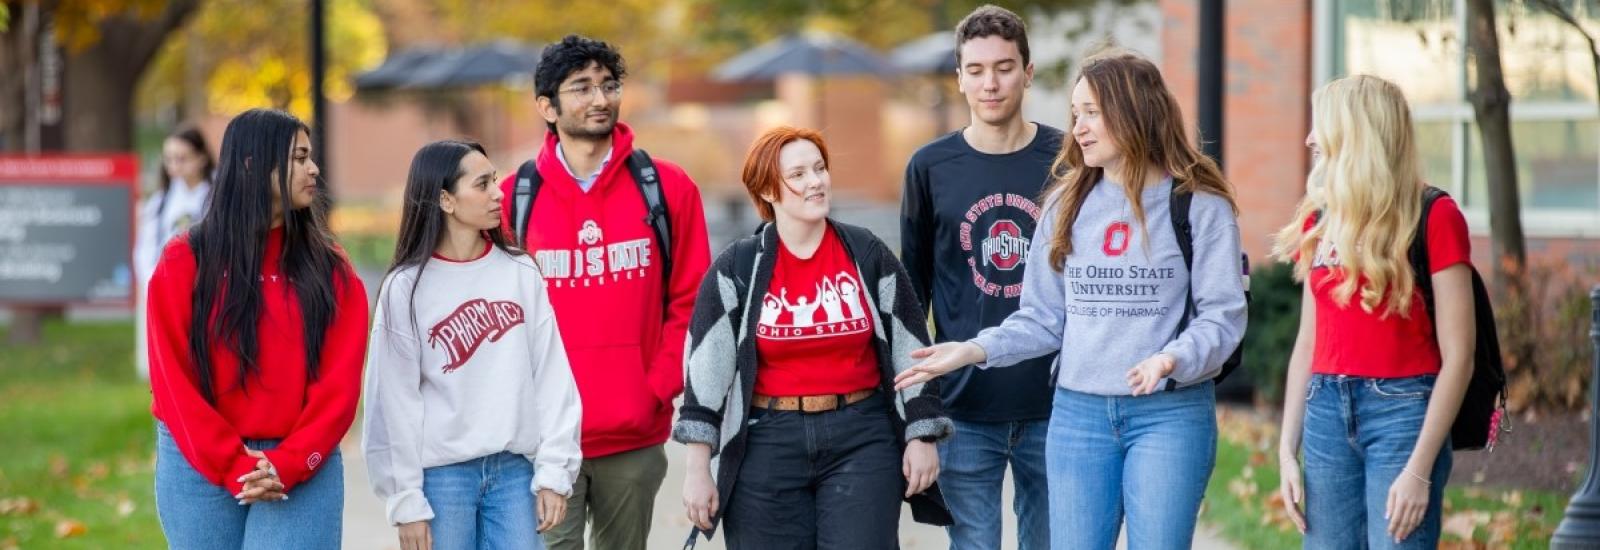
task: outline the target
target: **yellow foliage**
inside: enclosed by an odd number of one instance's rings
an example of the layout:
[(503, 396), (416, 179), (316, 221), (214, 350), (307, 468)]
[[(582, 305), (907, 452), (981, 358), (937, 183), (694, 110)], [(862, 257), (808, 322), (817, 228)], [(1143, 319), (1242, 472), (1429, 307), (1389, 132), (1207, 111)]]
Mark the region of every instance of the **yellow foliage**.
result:
[(107, 19), (115, 17), (128, 17), (138, 20), (149, 20), (158, 16), (166, 6), (166, 0), (63, 0), (57, 4), (54, 10), (55, 32), (57, 40), (69, 51), (78, 52), (95, 44), (100, 38), (99, 25)]
[[(310, 88), (309, 17), (303, 2), (284, 0), (212, 0), (200, 9), (186, 31), (173, 37), (155, 61), (141, 93), (141, 106), (149, 110), (184, 101), (204, 101), (208, 111), (228, 116), (253, 107), (283, 108), (309, 121), (311, 107)], [(325, 48), (327, 64), (324, 92), (331, 101), (342, 101), (353, 95), (352, 76), (379, 64), (387, 51), (382, 23), (363, 0), (331, 0), (327, 3)], [(197, 76), (202, 89), (185, 89), (185, 76)]]

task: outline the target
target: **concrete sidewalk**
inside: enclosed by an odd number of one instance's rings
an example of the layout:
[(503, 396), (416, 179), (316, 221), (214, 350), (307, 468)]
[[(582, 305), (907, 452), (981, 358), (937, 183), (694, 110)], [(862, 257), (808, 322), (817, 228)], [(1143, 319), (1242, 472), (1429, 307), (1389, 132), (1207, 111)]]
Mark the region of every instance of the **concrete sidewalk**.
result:
[[(346, 503), (344, 516), (343, 547), (348, 550), (398, 550), (395, 529), (387, 524), (383, 505), (373, 494), (367, 480), (367, 470), (361, 455), (357, 437), (350, 437), (342, 446), (345, 467)], [(685, 446), (669, 442), (666, 446), (669, 464), (667, 476), (657, 497), (649, 546), (649, 550), (671, 550), (681, 548), (690, 530), (690, 525), (684, 514), (680, 498), (683, 476)], [(902, 515), (900, 530), (901, 549), (906, 550), (931, 550), (948, 548), (948, 539), (943, 529), (913, 522), (908, 508)], [(1234, 547), (1218, 539), (1209, 528), (1203, 526), (1196, 537), (1194, 548), (1205, 550), (1228, 550)], [(1015, 519), (1007, 504), (1003, 521), (1005, 536), (1003, 548), (1017, 548), (1014, 536)], [(711, 541), (700, 540), (696, 548), (703, 550), (725, 550), (721, 534)], [(1009, 503), (1011, 498), (1008, 481), (1002, 501)]]

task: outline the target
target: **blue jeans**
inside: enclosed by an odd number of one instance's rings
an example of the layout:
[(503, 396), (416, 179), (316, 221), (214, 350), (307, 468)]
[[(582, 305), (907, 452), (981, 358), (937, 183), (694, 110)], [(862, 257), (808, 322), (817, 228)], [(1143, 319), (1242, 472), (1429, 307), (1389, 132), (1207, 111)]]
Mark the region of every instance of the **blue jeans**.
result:
[(435, 515), (429, 525), (436, 549), (506, 549), (541, 550), (543, 546), (537, 527), (535, 502), (530, 487), (535, 472), (527, 457), (507, 452), (497, 454), (424, 470), (423, 493)]
[(1018, 550), (1043, 550), (1049, 546), (1049, 524), (1047, 482), (1045, 471), (1045, 443), (1048, 420), (1001, 422), (954, 421), (955, 435), (939, 444), (940, 465), (939, 484), (956, 524), (948, 528), (952, 550), (987, 550), (1001, 548), (1001, 524), (1003, 481), (1008, 462), (1013, 472), (1013, 507), (1018, 519)]
[(1389, 490), (1409, 459), (1420, 434), (1435, 379), (1433, 375), (1388, 379), (1314, 374), (1308, 388), (1303, 438), (1307, 531), (1303, 546), (1308, 549), (1407, 549), (1436, 548), (1440, 537), (1443, 491), (1451, 471), (1452, 457), (1447, 437), (1428, 475), (1432, 482), (1426, 514), (1418, 528), (1398, 545), (1387, 533), (1385, 510)]
[(897, 550), (902, 496), (906, 490), (901, 448), (896, 441), (886, 398), (881, 393), (834, 411), (814, 413), (752, 409), (748, 422), (746, 454), (724, 514), (724, 534), (729, 550)]
[[(304, 549), (339, 549), (341, 542), (344, 493), (342, 456), (336, 447), (313, 476), (290, 490), (288, 501), (264, 502), (243, 506), (225, 489), (208, 481), (193, 468), (181, 453), (172, 435), (163, 423), (156, 422), (157, 446), (154, 486), (158, 518), (170, 547), (177, 550)], [(246, 440), (244, 446), (257, 450), (276, 448), (277, 440)]]
[(1109, 550), (1114, 546), (1125, 513), (1129, 550), (1190, 548), (1201, 502), (1214, 465), (1217, 440), (1214, 386), (1210, 381), (1190, 387), (1143, 396), (1098, 396), (1057, 388), (1046, 447), (1051, 525), (1051, 547), (1055, 550)]

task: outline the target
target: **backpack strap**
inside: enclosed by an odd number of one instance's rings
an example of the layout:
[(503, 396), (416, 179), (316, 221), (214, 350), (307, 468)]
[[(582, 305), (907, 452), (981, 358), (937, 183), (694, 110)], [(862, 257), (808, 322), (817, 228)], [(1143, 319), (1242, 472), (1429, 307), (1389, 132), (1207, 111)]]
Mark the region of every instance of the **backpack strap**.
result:
[(1437, 200), (1448, 195), (1445, 191), (1431, 185), (1424, 188), (1419, 221), (1414, 231), (1411, 244), (1408, 250), (1408, 257), (1414, 276), (1415, 283), (1421, 292), (1429, 319), (1434, 319), (1435, 308), (1427, 241), (1427, 231), (1432, 207)]
[[(671, 252), (673, 242), (668, 209), (658, 171), (653, 161), (644, 149), (634, 149), (625, 162), (645, 202), (646, 212), (644, 223), (651, 228), (656, 239), (663, 268), (663, 287), (669, 286), (671, 274), (673, 270), (673, 260)], [(670, 302), (670, 293), (663, 292), (663, 302)]]
[(525, 248), (533, 201), (542, 185), (542, 177), (539, 173), (535, 160), (530, 159), (521, 164), (517, 170), (514, 189), (513, 220), (512, 228), (515, 233), (515, 246)]
[[(1169, 215), (1178, 246), (1182, 255), (1186, 270), (1192, 272), (1193, 268), (1193, 234), (1189, 216), (1193, 197), (1193, 192), (1180, 191), (1178, 182), (1174, 181), (1169, 198)], [(1188, 287), (1184, 313), (1173, 336), (1180, 334), (1186, 329), (1192, 315), (1194, 306), (1192, 282)]]

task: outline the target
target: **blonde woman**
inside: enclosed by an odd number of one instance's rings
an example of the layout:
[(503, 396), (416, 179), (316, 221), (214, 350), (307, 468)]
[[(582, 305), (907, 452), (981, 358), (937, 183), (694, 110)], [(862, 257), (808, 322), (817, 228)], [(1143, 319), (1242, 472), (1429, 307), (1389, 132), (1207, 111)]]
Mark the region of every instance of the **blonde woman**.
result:
[[(1306, 141), (1315, 158), (1304, 198), (1292, 222), (1278, 233), (1275, 253), (1294, 265), (1297, 279), (1305, 281), (1299, 331), (1289, 366), (1280, 445), (1281, 491), (1288, 513), (1305, 537), (1305, 548), (1435, 548), (1440, 535), (1440, 500), (1452, 465), (1448, 435), (1470, 378), (1475, 333), (1468, 230), (1456, 202), (1443, 195), (1424, 208), (1425, 194), (1441, 194), (1421, 181), (1409, 108), (1397, 86), (1377, 77), (1357, 75), (1330, 82), (1313, 94), (1312, 130)], [(1414, 274), (1407, 255), (1415, 240), (1425, 236), (1428, 273)], [(1436, 313), (1430, 317), (1415, 277), (1431, 277)], [(1303, 440), (1305, 458), (1303, 480), (1299, 458)]]

